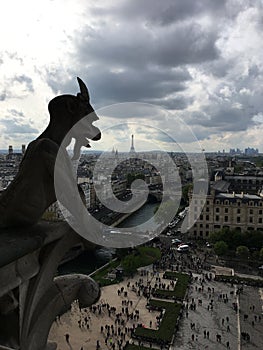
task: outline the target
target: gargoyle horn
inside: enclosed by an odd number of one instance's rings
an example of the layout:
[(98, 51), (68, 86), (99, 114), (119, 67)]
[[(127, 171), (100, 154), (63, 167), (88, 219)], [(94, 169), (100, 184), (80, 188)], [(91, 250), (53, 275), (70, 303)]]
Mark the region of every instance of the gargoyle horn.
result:
[(87, 88), (84, 82), (78, 77), (77, 78), (80, 89), (80, 94), (82, 97), (83, 98), (87, 101), (89, 101), (89, 93)]

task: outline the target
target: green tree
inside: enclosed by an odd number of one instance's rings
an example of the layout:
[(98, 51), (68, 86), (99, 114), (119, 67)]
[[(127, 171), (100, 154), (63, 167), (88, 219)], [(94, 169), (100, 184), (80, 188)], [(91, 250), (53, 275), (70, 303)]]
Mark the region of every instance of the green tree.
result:
[(236, 255), (241, 258), (246, 259), (248, 258), (249, 254), (249, 249), (245, 246), (238, 246), (236, 250)]
[(232, 250), (236, 251), (237, 247), (240, 246), (245, 246), (249, 248), (249, 249), (263, 246), (263, 232), (261, 231), (252, 231), (242, 232), (239, 230), (229, 230), (228, 228), (224, 228), (220, 230), (210, 234), (209, 239), (212, 243), (215, 243), (219, 241), (223, 241), (226, 242), (230, 250)]
[(126, 274), (128, 275), (132, 275), (136, 272), (137, 268), (136, 257), (132, 254), (128, 255), (122, 260), (122, 267), (123, 267)]
[(221, 240), (221, 241), (216, 242), (214, 245), (214, 249), (216, 254), (220, 256), (225, 255), (228, 251), (228, 246), (226, 242)]
[(263, 245), (263, 232), (261, 231), (248, 231), (244, 233), (244, 243), (240, 243), (239, 245), (244, 245), (250, 248), (262, 247)]
[(209, 238), (210, 241), (215, 244), (216, 243), (220, 241), (223, 241), (229, 244), (229, 240), (230, 232), (228, 228), (224, 228), (222, 229), (212, 233), (210, 233)]
[(240, 232), (242, 231), (231, 230), (229, 233), (229, 241), (227, 243), (229, 244), (229, 248), (233, 250), (236, 250), (237, 247), (242, 245), (246, 245), (246, 243), (244, 233)]
[(258, 158), (253, 160), (253, 161), (256, 165), (258, 167), (263, 167), (263, 158), (262, 157), (258, 157)]
[(252, 254), (252, 258), (255, 260), (259, 260), (259, 258), (260, 254), (259, 256), (260, 252), (258, 251), (254, 251)]
[(118, 248), (120, 249), (116, 249), (115, 254), (117, 258), (121, 260), (122, 259), (126, 257), (126, 256), (132, 252), (132, 249), (130, 248)]

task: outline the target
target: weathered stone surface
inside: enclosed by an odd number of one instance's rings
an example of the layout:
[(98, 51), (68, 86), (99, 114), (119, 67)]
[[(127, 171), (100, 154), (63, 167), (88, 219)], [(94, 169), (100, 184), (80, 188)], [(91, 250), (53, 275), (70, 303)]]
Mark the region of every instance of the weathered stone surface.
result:
[[(55, 344), (46, 345), (49, 330), (56, 316), (65, 312), (69, 309), (73, 300), (78, 299), (81, 305), (88, 306), (97, 301), (100, 295), (98, 284), (86, 275), (71, 275), (55, 277), (58, 265), (68, 250), (82, 239), (72, 229), (66, 222), (52, 223), (42, 222), (34, 226), (26, 229), (1, 229), (0, 240), (0, 252), (4, 252), (1, 257), (0, 278), (0, 345), (23, 350), (42, 350), (50, 348), (55, 349)], [(15, 246), (18, 241), (20, 246)], [(7, 255), (8, 250), (12, 253)]]
[(4, 346), (0, 345), (0, 350), (16, 350), (13, 348)]
[(67, 311), (70, 307), (73, 300), (79, 299), (80, 303), (83, 307), (87, 307), (98, 301), (100, 294), (100, 290), (96, 282), (89, 277), (84, 275), (75, 274), (73, 275), (61, 276), (55, 279), (54, 284), (48, 291), (43, 302), (46, 305), (40, 305), (40, 309), (37, 318), (33, 320), (33, 325), (25, 343), (23, 343), (23, 348), (29, 350), (42, 350), (49, 333), (50, 327), (56, 316), (56, 315)]

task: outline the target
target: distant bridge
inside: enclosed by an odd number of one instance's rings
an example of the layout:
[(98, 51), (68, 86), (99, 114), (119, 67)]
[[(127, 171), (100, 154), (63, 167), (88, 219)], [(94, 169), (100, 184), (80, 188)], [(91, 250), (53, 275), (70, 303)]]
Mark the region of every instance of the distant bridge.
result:
[[(161, 202), (163, 198), (163, 189), (162, 185), (149, 185), (148, 188), (148, 200), (150, 201), (155, 200), (153, 201)], [(172, 199), (177, 199), (179, 195), (181, 198), (181, 191), (180, 187), (177, 188), (173, 188), (173, 191), (167, 192), (166, 190), (165, 195), (165, 197), (169, 197)], [(146, 191), (144, 190), (140, 190), (136, 189), (138, 190), (134, 190), (134, 193), (141, 193)]]
[(150, 190), (148, 196), (148, 200), (150, 201), (154, 201), (161, 202), (163, 197), (163, 191), (159, 190)]

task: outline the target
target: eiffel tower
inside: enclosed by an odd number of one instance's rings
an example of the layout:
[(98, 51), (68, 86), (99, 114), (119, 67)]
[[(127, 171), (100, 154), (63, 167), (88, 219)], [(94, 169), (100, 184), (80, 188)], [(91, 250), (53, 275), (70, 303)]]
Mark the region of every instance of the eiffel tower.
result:
[(134, 146), (134, 135), (132, 135), (131, 145), (130, 152), (131, 155), (135, 155), (136, 154)]

